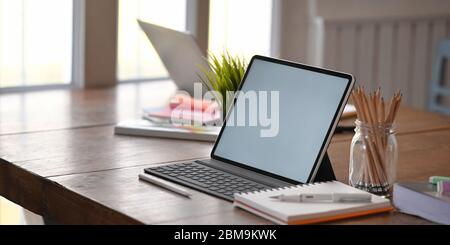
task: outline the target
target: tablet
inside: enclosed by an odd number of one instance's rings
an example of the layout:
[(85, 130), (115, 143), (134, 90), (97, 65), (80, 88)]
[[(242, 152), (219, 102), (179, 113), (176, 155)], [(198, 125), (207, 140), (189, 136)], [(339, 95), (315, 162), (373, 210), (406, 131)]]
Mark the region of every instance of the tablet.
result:
[[(253, 56), (239, 89), (240, 93), (234, 99), (231, 107), (211, 153), (211, 158), (264, 174), (293, 183), (304, 183), (313, 182), (318, 169), (325, 154), (333, 133), (354, 85), (354, 79), (352, 75), (344, 73), (262, 56)], [(255, 96), (250, 94), (256, 94), (257, 101), (257, 124), (249, 118), (255, 110), (252, 106)], [(245, 126), (236, 122), (241, 115), (248, 117)]]

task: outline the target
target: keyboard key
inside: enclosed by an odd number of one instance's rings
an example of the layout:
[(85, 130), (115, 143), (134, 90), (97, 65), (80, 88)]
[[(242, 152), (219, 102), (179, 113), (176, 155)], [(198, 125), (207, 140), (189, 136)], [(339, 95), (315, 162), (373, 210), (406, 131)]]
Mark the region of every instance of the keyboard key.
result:
[(190, 183), (197, 185), (201, 187), (206, 188), (209, 186), (205, 184), (198, 181), (196, 181), (190, 178), (187, 178), (183, 176), (178, 176), (177, 178), (181, 180), (183, 180)]

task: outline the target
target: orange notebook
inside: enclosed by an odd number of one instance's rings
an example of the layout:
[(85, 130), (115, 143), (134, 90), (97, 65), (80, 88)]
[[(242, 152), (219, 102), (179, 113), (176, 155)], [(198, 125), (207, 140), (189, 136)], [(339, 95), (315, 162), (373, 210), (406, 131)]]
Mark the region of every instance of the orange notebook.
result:
[(319, 203), (315, 202), (282, 202), (269, 197), (283, 194), (287, 195), (296, 194), (331, 193), (364, 193), (366, 192), (336, 181), (325, 182), (301, 185), (255, 192), (235, 194), (234, 206), (241, 208), (279, 224), (307, 224), (323, 222), (365, 215), (390, 211), (393, 209), (389, 200), (372, 194), (372, 200), (368, 203), (341, 203), (323, 202)]

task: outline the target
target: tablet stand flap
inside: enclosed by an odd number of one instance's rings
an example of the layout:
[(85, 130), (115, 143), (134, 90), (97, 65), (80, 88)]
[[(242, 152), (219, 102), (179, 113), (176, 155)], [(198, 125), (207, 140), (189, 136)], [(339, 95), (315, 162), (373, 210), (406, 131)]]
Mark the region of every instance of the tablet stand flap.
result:
[(313, 182), (321, 182), (325, 181), (336, 180), (336, 179), (330, 160), (328, 156), (328, 153), (326, 153), (323, 158), (322, 161), (321, 165), (320, 165), (317, 173), (315, 177)]

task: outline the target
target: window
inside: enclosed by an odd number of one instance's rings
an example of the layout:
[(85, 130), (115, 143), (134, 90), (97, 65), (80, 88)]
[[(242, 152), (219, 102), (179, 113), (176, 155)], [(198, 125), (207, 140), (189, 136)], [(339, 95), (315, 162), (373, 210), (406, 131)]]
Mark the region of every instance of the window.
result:
[(213, 53), (218, 55), (227, 50), (232, 54), (242, 56), (248, 60), (255, 54), (266, 55), (270, 55), (271, 51), (271, 33), (272, 11), (272, 0), (210, 0), (210, 13), (209, 36), (209, 50)]
[[(75, 0), (0, 0), (0, 88), (38, 85), (61, 84), (69, 84), (72, 80), (72, 67), (77, 66), (79, 57), (74, 59), (73, 51), (79, 41), (78, 35), (74, 28), (74, 7), (78, 9)], [(148, 0), (119, 0), (118, 23), (118, 54), (117, 75), (119, 81), (142, 80), (153, 78), (168, 77), (167, 71), (146, 36), (140, 29), (137, 23), (137, 18), (180, 31), (185, 31), (187, 23), (187, 8), (191, 11), (188, 0), (166, 0), (162, 1)], [(272, 0), (210, 0), (209, 49), (213, 52), (218, 54), (226, 50), (233, 54), (240, 54), (248, 59), (254, 54), (270, 55)]]
[(72, 50), (72, 23), (73, 11), (72, 0), (0, 0), (0, 88), (9, 87), (38, 85), (51, 84), (66, 84), (71, 82)]
[(140, 29), (136, 20), (138, 18), (144, 21), (167, 27), (175, 30), (186, 31), (186, 16), (187, 0), (166, 0), (162, 1), (146, 0), (119, 0), (119, 16), (118, 39), (118, 81), (131, 80), (137, 80), (160, 77), (168, 77), (167, 72), (160, 60), (158, 55), (145, 35)]

